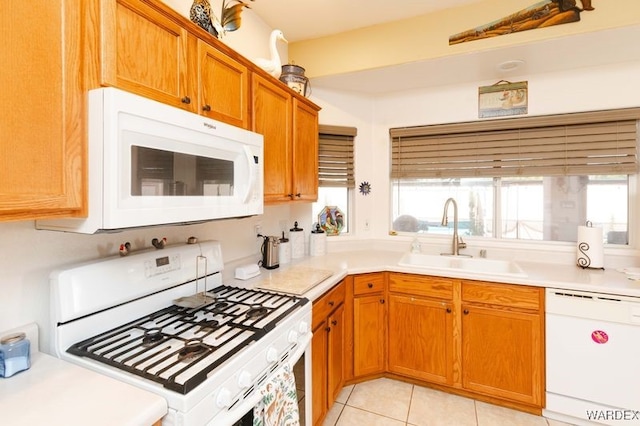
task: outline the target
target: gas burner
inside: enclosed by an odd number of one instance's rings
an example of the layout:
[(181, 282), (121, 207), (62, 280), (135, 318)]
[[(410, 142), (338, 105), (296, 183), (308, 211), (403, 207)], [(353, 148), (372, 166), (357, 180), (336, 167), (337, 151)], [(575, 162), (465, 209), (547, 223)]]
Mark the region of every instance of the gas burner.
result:
[(191, 361), (198, 356), (202, 355), (210, 350), (206, 345), (202, 343), (202, 339), (191, 339), (186, 341), (183, 349), (179, 351), (178, 356), (178, 360), (185, 362)]
[(161, 327), (156, 327), (146, 330), (145, 330), (143, 339), (142, 340), (142, 345), (146, 347), (158, 342), (164, 339), (164, 335), (163, 335)]
[(181, 316), (181, 320), (186, 321), (192, 321), (196, 319), (196, 315), (195, 312), (188, 312)]
[(227, 299), (225, 298), (217, 298), (215, 302), (209, 307), (214, 310), (220, 310), (225, 308), (229, 306), (231, 304), (225, 300)]
[(200, 331), (205, 330), (214, 330), (218, 328), (219, 326), (219, 321), (215, 320), (202, 320), (197, 323), (200, 327)]
[(251, 305), (250, 309), (246, 312), (246, 317), (249, 319), (256, 319), (261, 317), (267, 314), (268, 313), (268, 309), (259, 304), (253, 304), (255, 305)]

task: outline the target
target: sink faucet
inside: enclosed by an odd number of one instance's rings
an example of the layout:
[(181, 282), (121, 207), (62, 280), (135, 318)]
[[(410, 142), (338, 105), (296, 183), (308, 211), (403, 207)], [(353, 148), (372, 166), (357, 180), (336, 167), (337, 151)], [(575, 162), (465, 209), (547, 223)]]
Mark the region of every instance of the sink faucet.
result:
[(466, 248), (466, 244), (458, 235), (458, 210), (456, 201), (452, 198), (448, 198), (445, 203), (444, 207), (444, 211), (442, 221), (442, 226), (448, 226), (448, 208), (450, 204), (453, 204), (454, 216), (454, 225), (452, 245), (452, 253), (442, 253), (446, 255), (460, 256), (459, 249), (463, 249)]

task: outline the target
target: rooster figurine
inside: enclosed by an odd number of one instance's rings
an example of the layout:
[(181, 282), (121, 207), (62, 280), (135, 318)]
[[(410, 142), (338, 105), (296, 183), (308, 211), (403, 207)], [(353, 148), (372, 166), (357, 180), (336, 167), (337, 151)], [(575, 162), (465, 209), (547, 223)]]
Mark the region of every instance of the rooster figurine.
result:
[(190, 20), (198, 25), (217, 38), (221, 38), (226, 32), (231, 32), (240, 28), (241, 24), (241, 13), (244, 8), (249, 8), (249, 6), (241, 0), (223, 0), (220, 21), (212, 11), (209, 0), (194, 0), (190, 10)]
[(263, 69), (276, 78), (280, 77), (282, 70), (281, 60), (277, 48), (277, 41), (289, 42), (285, 38), (281, 30), (276, 29), (271, 32), (270, 37), (270, 51), (271, 59), (259, 58), (254, 61), (259, 67)]

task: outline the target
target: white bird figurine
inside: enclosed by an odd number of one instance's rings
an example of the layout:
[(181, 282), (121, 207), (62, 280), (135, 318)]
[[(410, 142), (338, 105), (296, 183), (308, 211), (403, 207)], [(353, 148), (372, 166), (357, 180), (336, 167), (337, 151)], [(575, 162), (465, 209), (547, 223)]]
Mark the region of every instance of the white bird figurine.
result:
[(277, 48), (277, 44), (278, 40), (284, 41), (286, 43), (288, 42), (285, 38), (281, 30), (276, 29), (271, 32), (270, 37), (270, 51), (271, 59), (259, 58), (255, 60), (256, 65), (260, 67), (276, 78), (280, 77), (282, 70), (281, 60)]

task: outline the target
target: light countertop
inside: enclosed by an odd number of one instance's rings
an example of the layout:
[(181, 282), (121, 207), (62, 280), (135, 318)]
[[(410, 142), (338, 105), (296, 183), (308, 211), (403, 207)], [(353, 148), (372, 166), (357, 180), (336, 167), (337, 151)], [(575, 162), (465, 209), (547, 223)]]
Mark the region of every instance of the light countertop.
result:
[(37, 352), (31, 355), (31, 368), (7, 378), (0, 378), (0, 409), (2, 424), (32, 426), (40, 425), (55, 426), (115, 425), (124, 426), (151, 426), (167, 413), (167, 403), (162, 397), (43, 353)]
[(571, 265), (516, 261), (525, 273), (527, 277), (480, 274), (452, 270), (445, 273), (420, 267), (411, 267), (399, 266), (398, 263), (405, 252), (378, 250), (359, 250), (331, 253), (321, 256), (297, 259), (274, 270), (261, 269), (260, 276), (244, 281), (233, 279), (234, 264), (225, 265), (225, 284), (251, 288), (267, 277), (298, 267), (323, 269), (332, 271), (333, 275), (306, 292), (304, 296), (311, 300), (318, 298), (347, 275), (385, 271), (441, 276), (456, 278), (546, 287), (640, 297), (640, 281), (631, 279), (623, 273), (613, 268), (601, 269), (583, 269), (575, 265)]

